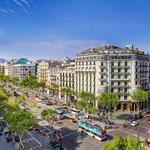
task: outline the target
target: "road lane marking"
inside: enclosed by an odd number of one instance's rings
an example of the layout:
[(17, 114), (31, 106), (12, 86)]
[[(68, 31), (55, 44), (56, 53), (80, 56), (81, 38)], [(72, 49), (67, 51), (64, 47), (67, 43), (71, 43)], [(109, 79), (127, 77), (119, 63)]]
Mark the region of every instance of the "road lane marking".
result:
[(26, 131), (37, 143), (41, 146), (42, 146), (40, 142), (36, 139), (34, 138), (30, 132)]

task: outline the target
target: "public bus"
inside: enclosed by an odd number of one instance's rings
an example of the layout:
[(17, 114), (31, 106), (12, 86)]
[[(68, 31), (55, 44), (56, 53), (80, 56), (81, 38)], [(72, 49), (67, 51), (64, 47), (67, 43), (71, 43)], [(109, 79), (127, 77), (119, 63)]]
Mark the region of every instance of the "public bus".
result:
[(79, 131), (85, 132), (89, 135), (101, 141), (103, 141), (107, 139), (107, 135), (106, 130), (99, 129), (96, 127), (95, 127), (92, 125), (88, 123), (82, 121), (78, 123), (78, 127)]

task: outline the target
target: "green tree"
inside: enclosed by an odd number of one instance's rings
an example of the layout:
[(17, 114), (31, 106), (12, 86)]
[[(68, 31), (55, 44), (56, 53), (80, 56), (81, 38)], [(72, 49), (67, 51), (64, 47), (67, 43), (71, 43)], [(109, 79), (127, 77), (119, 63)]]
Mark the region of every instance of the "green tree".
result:
[(35, 89), (40, 87), (40, 83), (38, 82), (36, 77), (34, 76), (30, 76), (21, 81), (21, 85), (24, 87), (31, 89)]
[(44, 82), (40, 82), (40, 84), (39, 82), (40, 86), (42, 89), (44, 91), (46, 87), (46, 83)]
[(66, 95), (66, 99), (69, 103), (70, 106), (71, 104), (71, 96), (75, 95), (74, 94), (74, 92), (71, 88), (67, 87), (65, 87), (61, 89), (61, 92), (64, 92)]
[(8, 127), (11, 131), (15, 131), (20, 137), (20, 144), (22, 144), (22, 141), (21, 140), (25, 131), (30, 128), (34, 126), (35, 126), (36, 122), (36, 120), (34, 116), (32, 114), (28, 112), (24, 112), (24, 111), (19, 109), (19, 110), (12, 113), (11, 112), (7, 112), (4, 116), (4, 121), (5, 119), (8, 125)]
[(55, 122), (57, 118), (56, 113), (56, 111), (52, 109), (44, 109), (41, 113), (42, 118), (46, 120), (48, 123), (52, 125), (53, 128), (53, 126), (54, 120)]
[(50, 90), (51, 89), (57, 91), (59, 91), (59, 85), (52, 83), (49, 85)]
[(59, 85), (55, 84), (56, 83), (52, 83), (49, 85), (49, 89), (52, 90), (53, 94), (54, 97), (55, 91), (57, 91), (58, 93), (59, 89)]
[(79, 109), (85, 109), (86, 107), (86, 102), (82, 100), (78, 100), (76, 103), (76, 108)]
[(116, 93), (109, 92), (111, 93), (102, 93), (98, 98), (98, 103), (101, 107), (102, 109), (103, 107), (103, 112), (106, 113), (111, 113), (109, 115), (111, 116), (109, 116), (111, 119), (112, 113), (112, 108), (118, 105), (119, 101), (118, 96)]
[(4, 112), (6, 108), (6, 104), (9, 98), (10, 94), (5, 91), (4, 88), (0, 86), (0, 112), (3, 113), (4, 113)]
[(89, 105), (86, 105), (86, 111), (91, 114), (93, 114), (97, 113), (97, 109), (93, 106), (91, 104), (87, 104)]
[(19, 106), (17, 101), (12, 100), (8, 100), (5, 104), (6, 107), (5, 107), (7, 111), (8, 112), (12, 113), (18, 110), (19, 110)]
[(10, 77), (5, 75), (6, 74), (0, 74), (0, 80), (5, 83), (8, 82), (10, 82)]
[(131, 96), (133, 102), (137, 105), (138, 109), (139, 112), (140, 110), (140, 103), (143, 102), (147, 102), (148, 100), (148, 92), (141, 89), (136, 89), (138, 90), (135, 90)]
[(84, 110), (85, 112), (92, 113), (96, 113), (97, 112), (97, 108), (96, 110), (94, 103), (95, 103), (95, 95), (89, 92), (82, 92), (79, 94), (79, 98), (77, 102), (76, 103), (76, 108)]
[(20, 86), (20, 79), (16, 77), (13, 77), (11, 80), (11, 81), (13, 84), (18, 86), (19, 84)]
[(140, 141), (136, 139), (130, 137), (124, 138), (122, 136), (118, 136), (116, 137), (110, 142), (105, 144), (103, 149), (106, 150), (144, 150), (146, 149), (142, 146)]
[(93, 93), (87, 92), (81, 92), (79, 95), (80, 99), (81, 99), (89, 103), (93, 103), (95, 100), (95, 95)]

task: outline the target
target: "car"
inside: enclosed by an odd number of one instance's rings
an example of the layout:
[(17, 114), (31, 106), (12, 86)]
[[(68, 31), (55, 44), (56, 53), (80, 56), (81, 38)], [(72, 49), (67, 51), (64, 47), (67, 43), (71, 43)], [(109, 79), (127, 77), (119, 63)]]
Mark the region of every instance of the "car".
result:
[(137, 119), (142, 119), (143, 117), (143, 115), (141, 114), (138, 114), (134, 115), (134, 118)]
[(88, 120), (88, 115), (86, 114), (82, 114), (82, 113), (78, 115), (78, 118), (81, 119), (87, 118)]
[(140, 124), (136, 121), (132, 121), (131, 123), (131, 127), (132, 125), (134, 127), (139, 125)]
[(46, 105), (53, 105), (53, 103), (49, 101), (48, 102), (47, 100)]

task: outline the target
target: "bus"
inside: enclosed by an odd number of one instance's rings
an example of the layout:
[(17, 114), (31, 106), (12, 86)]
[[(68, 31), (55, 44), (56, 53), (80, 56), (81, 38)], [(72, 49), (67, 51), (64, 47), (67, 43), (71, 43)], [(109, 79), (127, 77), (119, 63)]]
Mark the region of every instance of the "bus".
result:
[(107, 139), (107, 135), (106, 130), (99, 129), (96, 127), (86, 122), (81, 121), (81, 122), (78, 123), (78, 127), (79, 131), (86, 132), (88, 135), (93, 137), (101, 141), (103, 141)]

